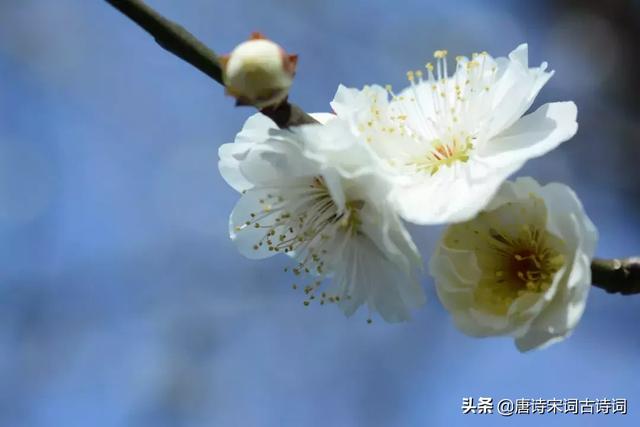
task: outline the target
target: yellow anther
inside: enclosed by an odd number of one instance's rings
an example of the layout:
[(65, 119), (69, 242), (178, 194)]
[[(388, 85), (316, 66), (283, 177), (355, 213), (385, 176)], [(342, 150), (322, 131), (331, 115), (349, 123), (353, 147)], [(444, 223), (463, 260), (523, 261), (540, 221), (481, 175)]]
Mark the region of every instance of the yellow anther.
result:
[(434, 58), (441, 59), (445, 58), (447, 56), (448, 52), (447, 50), (436, 50), (434, 53)]
[(432, 63), (431, 64), (430, 62), (426, 64), (425, 67), (428, 71), (433, 71), (434, 67)]

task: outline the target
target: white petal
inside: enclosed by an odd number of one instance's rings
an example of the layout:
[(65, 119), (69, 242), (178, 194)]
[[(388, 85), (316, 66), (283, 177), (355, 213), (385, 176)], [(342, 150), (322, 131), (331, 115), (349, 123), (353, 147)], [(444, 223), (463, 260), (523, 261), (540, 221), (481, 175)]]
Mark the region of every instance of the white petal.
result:
[(522, 43), (515, 48), (509, 55), (509, 59), (517, 62), (524, 68), (528, 68), (528, 43)]
[(408, 320), (410, 316), (410, 310), (425, 304), (425, 295), (422, 288), (415, 278), (405, 272), (385, 256), (367, 237), (354, 237), (341, 255), (343, 261), (335, 273), (334, 281), (339, 288), (348, 289), (347, 293), (351, 298), (342, 298), (340, 304), (346, 315), (350, 315), (362, 304), (366, 303), (372, 312), (378, 312), (387, 322), (398, 322)]
[[(257, 113), (247, 119), (241, 131), (237, 134), (234, 143), (222, 145), (219, 149), (219, 170), (222, 176), (231, 187), (240, 192), (248, 189), (261, 182), (279, 179), (282, 173), (288, 173), (281, 170), (277, 174), (273, 167), (280, 167), (288, 162), (282, 159), (290, 157), (291, 148), (284, 141), (292, 139), (289, 131), (280, 130), (272, 120), (261, 113)], [(327, 123), (335, 118), (335, 114), (325, 113), (314, 113), (310, 115), (321, 123)], [(294, 141), (299, 147), (293, 149), (301, 152), (303, 141)]]
[(310, 116), (317, 120), (320, 124), (325, 124), (332, 120), (336, 118), (336, 115), (332, 113), (310, 113)]
[(491, 119), (485, 137), (489, 139), (510, 126), (529, 109), (538, 93), (554, 73), (545, 71), (546, 63), (539, 68), (527, 69), (528, 61), (527, 45), (523, 44), (510, 53), (508, 62), (499, 61), (499, 64), (504, 64), (499, 72), (499, 78), (491, 89), (492, 100), (491, 105)]
[(362, 107), (362, 101), (360, 95), (360, 90), (354, 88), (350, 88), (340, 84), (334, 97), (330, 104), (334, 112), (339, 116), (346, 116), (350, 114), (354, 111)]
[(576, 121), (577, 109), (573, 102), (558, 102), (544, 105), (534, 112), (521, 118), (511, 127), (495, 137), (480, 148), (479, 155), (490, 158), (497, 163), (521, 162), (545, 154), (555, 148), (561, 143), (575, 135), (578, 126)]
[(254, 144), (252, 143), (231, 143), (221, 145), (218, 150), (219, 156), (218, 168), (221, 175), (228, 185), (239, 192), (249, 189), (253, 187), (253, 183), (246, 179), (240, 170), (240, 163), (244, 160)]
[(337, 171), (333, 168), (324, 168), (321, 173), (328, 191), (333, 201), (336, 205), (339, 212), (344, 211), (346, 202), (346, 198), (341, 177)]
[(237, 143), (255, 143), (264, 141), (268, 139), (270, 130), (278, 128), (276, 124), (268, 117), (261, 113), (256, 113), (248, 118), (245, 122), (241, 131), (237, 135), (234, 142)]
[[(544, 348), (567, 337), (573, 330), (581, 318), (591, 286), (591, 276), (590, 263), (594, 253), (598, 235), (596, 228), (584, 212), (582, 205), (573, 191), (564, 184), (552, 183), (538, 189), (538, 193), (542, 195), (549, 208), (548, 227), (551, 232), (561, 237), (567, 247), (566, 262), (570, 265), (559, 286), (557, 293), (549, 304), (534, 321), (526, 334), (516, 340), (516, 345), (520, 351)], [(520, 191), (526, 191), (525, 186), (531, 187), (533, 180), (529, 179)]]
[(340, 117), (345, 119), (354, 114), (358, 114), (362, 112), (368, 113), (373, 99), (380, 101), (386, 101), (388, 97), (386, 90), (378, 85), (366, 86), (361, 90), (350, 88), (340, 85), (335, 95), (333, 100), (330, 104), (334, 112)]
[(512, 200), (518, 199), (527, 198), (530, 193), (539, 194), (542, 187), (532, 177), (519, 177), (514, 181), (505, 181), (500, 187), (493, 198), (491, 202), (487, 205), (486, 210), (493, 210), (502, 205)]
[(304, 143), (304, 155), (320, 164), (330, 165), (341, 173), (343, 177), (350, 179), (366, 174), (383, 173), (379, 157), (373, 152), (369, 146), (351, 132), (349, 124), (345, 120), (335, 119), (324, 125), (308, 125), (297, 127), (293, 131)]
[(540, 191), (549, 207), (549, 229), (555, 234), (562, 237), (575, 250), (585, 254), (590, 258), (594, 256), (598, 238), (598, 232), (595, 226), (586, 214), (581, 202), (573, 190), (569, 187), (560, 183), (550, 183), (540, 189)]
[(315, 162), (305, 157), (302, 151), (302, 143), (298, 141), (289, 139), (291, 140), (270, 140), (264, 143), (255, 145), (249, 152), (244, 160), (240, 165), (240, 170), (243, 176), (250, 182), (258, 186), (271, 183), (275, 181), (286, 181), (293, 178), (312, 175), (319, 170), (319, 165)]
[[(284, 212), (293, 212), (298, 205), (300, 199), (304, 197), (312, 178), (306, 177), (298, 178), (292, 177), (279, 182), (273, 182), (270, 186), (262, 188), (255, 188), (245, 191), (231, 213), (229, 221), (229, 231), (230, 237), (237, 247), (240, 253), (250, 259), (263, 259), (274, 255), (279, 252), (269, 250), (268, 239), (277, 242), (278, 235), (285, 234), (284, 230), (290, 226), (277, 218)], [(271, 229), (277, 234), (270, 238), (265, 237)], [(295, 253), (287, 251), (288, 255), (295, 255)]]
[(254, 184), (244, 176), (240, 170), (240, 164), (244, 161), (254, 145), (267, 141), (270, 137), (270, 131), (277, 129), (277, 125), (268, 117), (260, 113), (256, 113), (246, 120), (241, 131), (237, 134), (233, 143), (224, 144), (219, 147), (219, 161), (218, 166), (222, 177), (231, 187), (240, 192), (247, 189), (252, 188)]
[[(246, 225), (246, 222), (252, 220), (252, 214), (262, 217), (263, 205), (260, 201), (266, 197), (269, 191), (264, 189), (251, 189), (244, 193), (234, 208), (230, 216), (229, 223), (229, 230), (230, 236), (241, 254), (250, 259), (263, 259), (275, 255), (275, 252), (269, 251), (266, 243), (256, 247), (266, 234), (266, 229), (262, 228), (255, 228), (253, 224)], [(268, 224), (272, 222), (277, 214), (272, 214), (260, 219), (258, 223)]]
[(509, 334), (520, 328), (521, 324), (511, 324), (507, 318), (478, 311), (475, 307), (474, 290), (482, 274), (477, 264), (475, 254), (469, 251), (460, 251), (448, 249), (440, 245), (432, 257), (429, 266), (430, 273), (434, 278), (439, 299), (450, 312), (457, 328), (467, 335), (477, 337), (484, 337)]
[(567, 337), (573, 330), (581, 317), (585, 307), (587, 298), (591, 286), (590, 259), (583, 255), (577, 258), (571, 269), (571, 281), (577, 285), (570, 289), (566, 286), (561, 286), (555, 297), (532, 323), (529, 330), (515, 341), (517, 348), (522, 352), (534, 349), (542, 349)]
[(413, 182), (409, 185), (400, 186), (394, 190), (393, 199), (397, 205), (400, 215), (407, 221), (423, 225), (459, 222), (471, 219), (490, 202), (492, 197), (505, 179), (512, 173), (521, 167), (521, 163), (515, 163), (495, 166), (488, 162), (479, 162), (471, 158), (466, 164), (452, 167), (443, 167), (435, 174)]
[[(457, 268), (455, 261), (449, 256), (443, 256), (437, 251), (430, 257), (429, 268), (429, 273), (434, 279), (437, 293), (439, 298), (442, 303), (452, 314), (455, 317), (464, 313), (473, 305), (473, 290), (481, 273), (475, 264), (471, 264), (475, 268), (467, 268), (461, 269)], [(476, 258), (470, 253), (474, 263)], [(478, 277), (472, 277), (476, 275), (477, 273)]]
[(386, 205), (382, 207), (385, 211), (370, 212), (366, 204), (361, 213), (361, 219), (363, 223), (360, 230), (369, 237), (382, 253), (399, 267), (408, 273), (422, 268), (422, 259), (410, 235), (395, 212)]

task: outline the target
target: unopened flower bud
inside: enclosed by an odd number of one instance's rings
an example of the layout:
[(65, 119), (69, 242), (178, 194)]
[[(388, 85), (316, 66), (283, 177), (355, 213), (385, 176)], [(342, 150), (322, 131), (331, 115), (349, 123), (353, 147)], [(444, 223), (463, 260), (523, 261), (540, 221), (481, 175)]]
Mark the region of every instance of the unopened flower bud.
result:
[(287, 97), (289, 88), (292, 83), (297, 61), (297, 55), (289, 55), (277, 44), (258, 33), (253, 33), (250, 39), (240, 44), (227, 56), (222, 57), (222, 62), (224, 69), (224, 81), (227, 93), (237, 99), (237, 105), (252, 105), (260, 109), (277, 106)]

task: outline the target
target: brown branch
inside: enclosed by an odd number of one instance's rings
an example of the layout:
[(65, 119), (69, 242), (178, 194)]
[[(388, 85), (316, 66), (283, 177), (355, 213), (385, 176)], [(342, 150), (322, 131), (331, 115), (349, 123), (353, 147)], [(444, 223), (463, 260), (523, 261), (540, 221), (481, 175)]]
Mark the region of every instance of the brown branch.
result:
[[(222, 76), (223, 72), (215, 53), (180, 25), (165, 18), (140, 0), (105, 0), (110, 4), (148, 32), (160, 46), (198, 69), (220, 84), (224, 85)], [(619, 293), (625, 295), (640, 293), (640, 257), (623, 259), (594, 259), (592, 263), (592, 284), (610, 293)], [(301, 109), (286, 100), (278, 106), (262, 110), (262, 113), (271, 118), (281, 128), (317, 122)]]
[(623, 295), (640, 294), (640, 257), (632, 257), (624, 259), (601, 259), (595, 258), (591, 265), (593, 285), (602, 289), (610, 293), (619, 293)]
[[(195, 67), (220, 84), (224, 85), (222, 76), (223, 72), (216, 54), (180, 25), (165, 18), (153, 9), (140, 0), (105, 0), (110, 4), (129, 18), (150, 34), (161, 47)], [(278, 107), (262, 110), (262, 113), (270, 117), (279, 127), (284, 128), (303, 124), (316, 123), (318, 122), (297, 106), (285, 100)]]

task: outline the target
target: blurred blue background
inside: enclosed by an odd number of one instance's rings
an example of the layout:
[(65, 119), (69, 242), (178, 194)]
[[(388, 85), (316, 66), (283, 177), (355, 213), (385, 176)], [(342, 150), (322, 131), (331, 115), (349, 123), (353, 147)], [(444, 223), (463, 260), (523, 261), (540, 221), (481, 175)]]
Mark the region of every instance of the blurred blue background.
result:
[[(156, 46), (150, 37), (102, 1), (0, 1), (0, 427), (37, 426), (341, 426), (540, 425), (640, 425), (640, 297), (612, 296), (593, 288), (584, 318), (571, 338), (544, 351), (520, 355), (509, 339), (472, 339), (457, 332), (436, 297), (430, 279), (423, 279), (430, 300), (411, 323), (367, 325), (365, 311), (348, 320), (334, 306), (305, 308), (282, 271), (286, 258), (257, 262), (241, 258), (227, 237), (227, 217), (238, 197), (221, 179), (217, 170), (217, 147), (232, 140), (252, 110), (232, 108), (233, 102), (215, 82)], [(532, 64), (548, 61), (556, 73), (533, 106), (552, 100), (575, 100), (579, 107), (579, 135), (546, 157), (530, 162), (521, 173), (545, 182), (562, 181), (574, 187), (601, 233), (598, 256), (640, 255), (640, 116), (638, 72), (639, 4), (634, 1), (433, 1), (155, 0), (148, 3), (189, 29), (218, 52), (227, 52), (257, 29), (301, 56), (292, 99), (309, 111), (325, 111), (339, 83), (358, 87), (368, 83), (403, 85), (406, 70), (421, 67), (434, 49), (447, 48), (453, 55), (485, 50), (502, 57), (523, 41), (529, 42)], [(463, 396), (505, 398), (629, 398), (629, 416), (520, 415), (509, 418), (460, 414)], [(426, 258), (441, 229), (412, 227), (414, 237)]]

